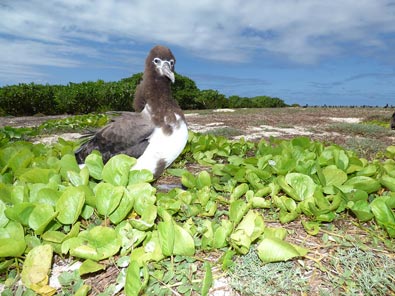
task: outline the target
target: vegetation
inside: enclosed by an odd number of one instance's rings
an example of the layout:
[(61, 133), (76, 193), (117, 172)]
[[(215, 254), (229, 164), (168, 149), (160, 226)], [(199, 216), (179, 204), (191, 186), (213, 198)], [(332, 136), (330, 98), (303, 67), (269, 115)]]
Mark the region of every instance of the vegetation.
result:
[[(138, 73), (129, 78), (123, 79), (117, 82), (105, 82), (101, 80), (94, 82), (70, 83), (66, 85), (53, 85), (23, 84), (0, 87), (0, 115), (11, 115), (15, 116), (32, 115), (40, 113), (48, 115), (61, 114), (82, 114), (94, 112), (103, 112), (111, 110), (116, 111), (129, 111), (133, 110), (133, 98), (136, 87), (142, 78), (142, 73)], [(174, 97), (179, 103), (182, 109), (202, 109), (248, 107), (283, 107), (287, 105), (280, 99), (267, 97), (243, 98), (234, 96), (228, 99), (217, 91), (213, 90), (199, 90), (194, 81), (184, 76), (176, 74), (176, 80), (172, 87)]]
[[(206, 295), (214, 280), (212, 270), (214, 264), (231, 272), (235, 287), (243, 288), (234, 265), (235, 255), (248, 255), (242, 260), (260, 262), (255, 266), (274, 267), (269, 263), (310, 258), (320, 267), (319, 258), (315, 258), (317, 249), (310, 248), (309, 240), (327, 231), (327, 226), (337, 222), (339, 217), (352, 219), (361, 227), (370, 227), (371, 236), (393, 251), (395, 234), (395, 146), (386, 148), (382, 161), (369, 161), (337, 146), (324, 144), (302, 137), (286, 140), (263, 140), (258, 143), (247, 142), (243, 139), (232, 141), (220, 136), (191, 134), (183, 153), (167, 174), (180, 179), (185, 189), (176, 188), (166, 192), (158, 191), (152, 184), (152, 174), (146, 171), (130, 171), (136, 160), (124, 155), (115, 156), (104, 166), (100, 154), (94, 153), (89, 156), (83, 169), (78, 168), (73, 152), (78, 144), (61, 140), (53, 146), (19, 141), (11, 137), (4, 138), (0, 145), (0, 282), (5, 284), (5, 295), (23, 294), (18, 284), (20, 278), (27, 291), (50, 295), (56, 292), (48, 283), (47, 274), (51, 273), (51, 263), (56, 256), (70, 257), (82, 263), (77, 272), (62, 276), (64, 295), (75, 293), (86, 295), (91, 287), (80, 277), (93, 274), (114, 265), (120, 270), (117, 282), (107, 288), (107, 295), (122, 288), (128, 296), (146, 293), (158, 295), (180, 294), (185, 295)], [(338, 290), (352, 283), (355, 278), (351, 271), (365, 269), (366, 277), (375, 265), (353, 265), (352, 258), (370, 255), (351, 250), (340, 254), (347, 262), (333, 261), (333, 268), (337, 273), (328, 271), (328, 276)], [(281, 288), (268, 282), (259, 285), (253, 282), (251, 288), (266, 286), (276, 293), (310, 292), (302, 275), (303, 267), (293, 274), (283, 273)], [(391, 276), (370, 272), (378, 286), (374, 288), (378, 293), (389, 294), (394, 292)], [(284, 228), (290, 223), (299, 224), (306, 237), (292, 244), (288, 238), (291, 233)], [(105, 117), (97, 116), (90, 121), (88, 117), (63, 122), (63, 126), (93, 122), (100, 125)], [(371, 282), (353, 282), (353, 293), (365, 293)], [(222, 255), (220, 260), (212, 262), (200, 254), (205, 252), (217, 252)], [(251, 270), (241, 264), (239, 272), (262, 274), (270, 274), (268, 270)], [(382, 263), (387, 261), (388, 272), (394, 270), (391, 259), (383, 254)], [(198, 172), (192, 173), (185, 169), (186, 165), (201, 166)], [(275, 265), (284, 272), (292, 264), (288, 262)], [(51, 129), (54, 121), (41, 125)], [(336, 282), (338, 275), (342, 275), (343, 282)], [(328, 244), (332, 238), (332, 234), (326, 238)]]

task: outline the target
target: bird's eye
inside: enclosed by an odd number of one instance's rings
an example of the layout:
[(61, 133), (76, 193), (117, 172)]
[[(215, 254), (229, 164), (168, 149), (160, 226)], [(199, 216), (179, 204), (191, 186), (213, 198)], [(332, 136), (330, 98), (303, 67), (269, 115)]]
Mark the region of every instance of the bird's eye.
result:
[(175, 63), (176, 62), (172, 59), (169, 61), (171, 66), (173, 67)]
[(158, 58), (154, 58), (153, 62), (156, 64), (158, 64), (162, 61)]

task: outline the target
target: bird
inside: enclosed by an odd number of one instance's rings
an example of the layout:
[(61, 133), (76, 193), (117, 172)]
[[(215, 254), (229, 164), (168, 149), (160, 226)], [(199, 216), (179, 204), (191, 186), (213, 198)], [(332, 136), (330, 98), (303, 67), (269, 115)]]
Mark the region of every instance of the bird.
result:
[(395, 130), (395, 111), (392, 115), (390, 125), (392, 130)]
[(82, 167), (86, 157), (93, 151), (97, 150), (101, 153), (104, 163), (117, 154), (125, 154), (137, 159), (136, 164), (130, 169), (135, 170), (147, 169), (151, 172), (156, 180), (174, 161), (182, 152), (187, 142), (188, 136), (188, 129), (184, 114), (177, 102), (172, 96), (170, 84), (175, 82), (175, 76), (174, 72), (176, 60), (170, 49), (162, 45), (156, 45), (150, 51), (145, 61), (145, 67), (142, 80), (136, 88), (133, 104), (134, 112), (121, 112), (120, 116), (116, 117), (108, 124), (92, 135), (75, 151), (76, 160)]

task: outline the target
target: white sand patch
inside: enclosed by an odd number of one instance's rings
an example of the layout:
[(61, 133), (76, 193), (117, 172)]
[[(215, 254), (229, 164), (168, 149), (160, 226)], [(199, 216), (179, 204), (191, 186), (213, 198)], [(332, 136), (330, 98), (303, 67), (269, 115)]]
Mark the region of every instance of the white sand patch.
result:
[(82, 135), (79, 133), (62, 133), (64, 134), (57, 135), (53, 135), (45, 137), (39, 138), (37, 138), (34, 142), (34, 144), (42, 143), (46, 145), (51, 145), (57, 142), (58, 142), (59, 138), (61, 138), (67, 141), (74, 141), (79, 139)]
[(185, 115), (184, 113), (185, 117), (190, 117), (199, 116), (199, 113), (185, 113)]
[(235, 110), (233, 109), (226, 108), (222, 109), (216, 109), (212, 111), (215, 112), (217, 113), (218, 112), (235, 112)]
[(313, 132), (309, 131), (306, 129), (302, 127), (298, 127), (298, 126), (290, 128), (280, 128), (267, 125), (262, 125), (258, 127), (251, 127), (247, 129), (247, 131), (246, 135), (244, 135), (233, 137), (236, 139), (242, 138), (243, 137), (247, 140), (251, 140), (260, 138), (265, 137), (277, 137), (286, 135), (305, 136), (313, 135)]
[(333, 117), (329, 117), (329, 119), (336, 122), (353, 123), (357, 123), (361, 122), (362, 119), (360, 118), (341, 118)]
[(52, 267), (51, 275), (49, 281), (49, 286), (50, 286), (56, 289), (60, 289), (61, 288), (61, 284), (59, 282), (59, 277), (63, 272), (67, 272), (77, 270), (82, 264), (83, 263), (78, 261), (72, 264), (71, 265), (72, 261), (71, 259), (66, 259), (68, 260), (64, 261), (55, 262), (53, 266)]
[(219, 127), (226, 127), (223, 122), (213, 122), (205, 125), (195, 124), (188, 124), (189, 131), (190, 130), (194, 132), (202, 133), (213, 130)]

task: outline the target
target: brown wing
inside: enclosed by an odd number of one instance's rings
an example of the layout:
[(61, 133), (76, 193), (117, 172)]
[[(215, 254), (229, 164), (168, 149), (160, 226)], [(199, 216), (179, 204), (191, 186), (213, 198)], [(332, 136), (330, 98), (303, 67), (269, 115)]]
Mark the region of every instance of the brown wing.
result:
[(103, 161), (106, 162), (114, 155), (123, 153), (131, 156), (137, 158), (141, 156), (148, 145), (148, 140), (154, 129), (154, 126), (151, 121), (140, 113), (123, 112), (122, 115), (116, 118), (109, 124), (104, 127), (96, 133), (84, 144), (75, 152), (78, 163), (83, 163), (86, 157), (94, 150), (100, 151), (103, 157)]

